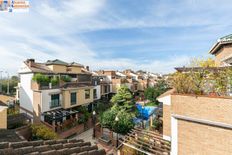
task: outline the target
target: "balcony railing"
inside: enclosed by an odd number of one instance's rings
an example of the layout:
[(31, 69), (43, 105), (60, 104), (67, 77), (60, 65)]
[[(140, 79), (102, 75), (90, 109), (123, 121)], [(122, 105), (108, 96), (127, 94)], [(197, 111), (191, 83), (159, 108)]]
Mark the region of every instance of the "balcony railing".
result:
[(62, 106), (61, 105), (61, 100), (57, 100), (59, 99), (55, 100), (52, 100), (50, 103), (50, 109), (54, 108)]

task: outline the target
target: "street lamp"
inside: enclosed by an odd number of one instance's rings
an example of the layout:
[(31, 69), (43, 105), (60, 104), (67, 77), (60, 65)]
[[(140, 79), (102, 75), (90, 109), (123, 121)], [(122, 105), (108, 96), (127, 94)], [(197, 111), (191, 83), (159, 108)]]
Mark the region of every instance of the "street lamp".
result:
[(9, 72), (5, 71), (5, 72), (7, 75), (8, 80), (7, 85), (7, 94), (9, 95), (10, 94), (9, 91), (9, 81), (10, 83), (9, 79), (10, 81), (9, 76)]
[(92, 114), (93, 114), (93, 126), (94, 124), (93, 131), (93, 138), (97, 137), (95, 135), (95, 127), (96, 119), (95, 121), (96, 117), (96, 112), (94, 110)]
[[(116, 116), (115, 120), (116, 122), (117, 127), (118, 126), (118, 122), (119, 120), (118, 116)], [(118, 133), (116, 131), (117, 135), (116, 148), (118, 148)]]
[(144, 105), (142, 105), (142, 125), (143, 129), (145, 129), (144, 120)]

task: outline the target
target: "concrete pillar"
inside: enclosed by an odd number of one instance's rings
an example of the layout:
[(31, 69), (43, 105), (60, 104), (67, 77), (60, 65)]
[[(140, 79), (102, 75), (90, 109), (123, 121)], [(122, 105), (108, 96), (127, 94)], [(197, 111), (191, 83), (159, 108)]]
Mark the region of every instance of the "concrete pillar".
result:
[(152, 127), (153, 123), (153, 116), (150, 116), (150, 127)]

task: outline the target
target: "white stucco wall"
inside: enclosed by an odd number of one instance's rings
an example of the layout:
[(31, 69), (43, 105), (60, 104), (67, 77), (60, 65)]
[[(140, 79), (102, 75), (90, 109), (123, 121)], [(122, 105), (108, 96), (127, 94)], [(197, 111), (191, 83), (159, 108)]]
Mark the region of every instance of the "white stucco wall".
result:
[(33, 74), (34, 73), (30, 73), (26, 74), (20, 74), (20, 83), (19, 94), (20, 106), (32, 112), (33, 112), (33, 91), (31, 89), (31, 85)]
[(165, 105), (171, 105), (171, 95), (167, 95), (167, 96), (162, 97), (158, 99), (158, 101), (163, 103)]
[(96, 89), (97, 93), (97, 98), (94, 100), (97, 100), (101, 98), (101, 89), (100, 85), (98, 85), (93, 88)]
[[(58, 89), (50, 89), (48, 90), (42, 90), (41, 93), (42, 94), (41, 97), (42, 97), (41, 102), (42, 100), (41, 107), (41, 111), (42, 113), (48, 111), (52, 110), (50, 109), (51, 95), (52, 94), (56, 94), (60, 93), (60, 100), (62, 103), (62, 95), (60, 90)], [(55, 109), (60, 108), (58, 107), (56, 108), (52, 108)]]

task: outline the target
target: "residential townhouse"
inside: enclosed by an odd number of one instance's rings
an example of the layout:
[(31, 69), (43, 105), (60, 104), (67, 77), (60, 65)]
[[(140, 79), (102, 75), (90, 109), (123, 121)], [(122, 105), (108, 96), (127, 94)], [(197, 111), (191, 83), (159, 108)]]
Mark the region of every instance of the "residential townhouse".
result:
[[(100, 94), (94, 91), (95, 86), (92, 83), (92, 74), (88, 70), (88, 66), (85, 70), (83, 65), (74, 62), (72, 63), (67, 63), (60, 60), (47, 61), (46, 63), (39, 63), (32, 59), (27, 59), (22, 65), (19, 71), (20, 81), (19, 93), (20, 99), (20, 111), (26, 114), (31, 117), (33, 122), (40, 121), (48, 121), (50, 117), (58, 115), (63, 117), (65, 117), (61, 119), (67, 119), (71, 116), (76, 116), (77, 113), (78, 112), (72, 109), (81, 106), (87, 106), (90, 110), (94, 99), (94, 93)], [(39, 74), (44, 75), (50, 82), (44, 82), (34, 81), (32, 78)], [(60, 79), (57, 81), (52, 83), (52, 79)], [(97, 92), (100, 89), (95, 89)]]
[(100, 70), (102, 71), (98, 71), (97, 73), (102, 76), (105, 76), (109, 81), (111, 84), (110, 91), (112, 94), (116, 94), (119, 87), (120, 88), (122, 85), (126, 85), (127, 81), (126, 79), (126, 75), (120, 72), (111, 70)]
[[(171, 141), (171, 155), (202, 154), (221, 154), (225, 155), (227, 154), (231, 154), (232, 150), (232, 145), (231, 141), (232, 135), (232, 123), (231, 118), (232, 114), (232, 99), (230, 95), (224, 96), (196, 95), (188, 94), (177, 94), (175, 90), (172, 89), (158, 97), (158, 100), (163, 103), (163, 138)], [(232, 50), (232, 39), (230, 35), (217, 40), (219, 41), (210, 49), (209, 53), (215, 55), (215, 62), (217, 66), (212, 68), (208, 68), (210, 72), (226, 67), (231, 66)], [(186, 72), (189, 70), (198, 70), (199, 68), (178, 68), (178, 72)]]
[(105, 100), (109, 100), (112, 96), (112, 84), (108, 76), (103, 74), (101, 74), (101, 72), (97, 73), (97, 72), (92, 72), (93, 78), (93, 83), (97, 89), (99, 91), (93, 91), (98, 93), (95, 99), (96, 100), (100, 100), (98, 99)]

